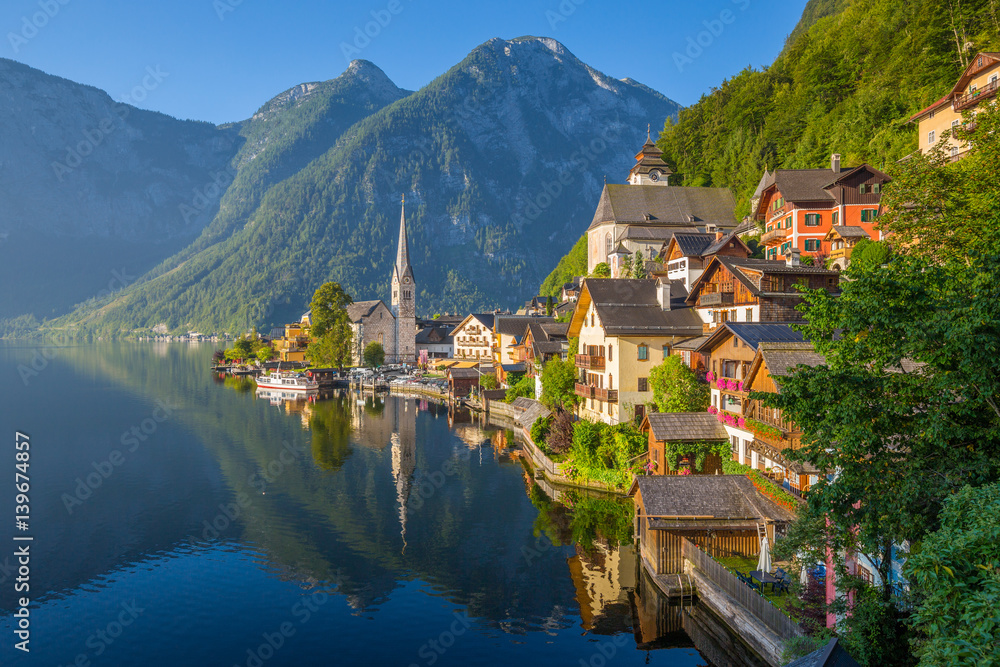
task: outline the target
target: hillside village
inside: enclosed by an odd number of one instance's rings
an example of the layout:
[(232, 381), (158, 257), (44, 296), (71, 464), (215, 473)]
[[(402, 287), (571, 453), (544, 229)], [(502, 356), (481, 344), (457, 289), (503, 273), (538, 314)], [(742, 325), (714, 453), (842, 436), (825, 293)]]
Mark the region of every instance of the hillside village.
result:
[[(773, 545), (803, 508), (813, 485), (835, 479), (837, 470), (802, 458), (803, 429), (763, 396), (779, 394), (794, 372), (826, 365), (826, 358), (803, 333), (805, 290), (840, 296), (846, 271), (861, 252), (882, 261), (895, 241), (879, 225), (883, 193), (893, 179), (870, 164), (845, 165), (835, 153), (826, 168), (765, 170), (751, 199), (751, 213), (738, 221), (734, 195), (726, 188), (680, 187), (652, 138), (648, 136), (623, 184), (605, 184), (586, 234), (588, 274), (563, 285), (559, 297), (537, 296), (517, 310), (417, 318), (416, 281), (409, 261), (405, 211), (401, 217), (390, 305), (378, 300), (357, 302), (347, 307), (354, 342), (353, 363), (361, 366), (367, 346), (377, 343), (386, 350), (385, 363), (417, 366), (448, 378), (448, 400), (470, 399), (476, 405), (511, 415), (530, 447), (530, 457), (544, 469), (558, 472), (553, 481), (629, 493), (636, 502), (635, 524), (645, 568), (658, 576), (679, 572), (682, 542), (689, 538), (713, 556), (736, 551), (753, 554)], [(950, 162), (965, 158), (976, 123), (967, 119), (996, 94), (1000, 53), (978, 53), (949, 94), (912, 117), (923, 153), (945, 152)], [(843, 572), (875, 586), (903, 592), (909, 585), (901, 573), (908, 542), (891, 542), (884, 558), (848, 551)], [(677, 411), (663, 410), (665, 385), (656, 375), (665, 367), (683, 368), (697, 383), (705, 404)], [(581, 431), (621, 434), (632, 449), (613, 454), (605, 472), (573, 455)], [(282, 361), (305, 361), (310, 312), (275, 335), (275, 348)], [(834, 561), (828, 556), (819, 577), (828, 604), (838, 598)], [(561, 419), (569, 424), (573, 447), (555, 437)], [(727, 505), (733, 494), (751, 498), (749, 510)], [(662, 588), (669, 595), (685, 594), (667, 581)], [(705, 516), (744, 516), (743, 520), (705, 520)], [(908, 373), (919, 365), (903, 360), (899, 373)], [(732, 476), (732, 486), (719, 487), (718, 475)], [(741, 489), (737, 480), (750, 478), (749, 487)], [(706, 504), (692, 500), (717, 497)]]

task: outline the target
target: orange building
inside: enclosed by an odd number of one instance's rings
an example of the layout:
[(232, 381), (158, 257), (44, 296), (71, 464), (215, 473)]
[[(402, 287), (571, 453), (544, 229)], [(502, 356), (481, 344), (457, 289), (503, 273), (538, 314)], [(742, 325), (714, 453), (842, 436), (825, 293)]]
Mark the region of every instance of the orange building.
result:
[(753, 215), (763, 227), (761, 245), (766, 247), (766, 259), (783, 260), (796, 248), (802, 256), (811, 256), (824, 259), (830, 255), (830, 243), (825, 239), (833, 226), (861, 227), (873, 240), (882, 240), (876, 224), (881, 205), (881, 193), (883, 186), (891, 180), (887, 175), (866, 164), (851, 168), (841, 168), (839, 155), (832, 155), (831, 169), (776, 170), (766, 182)]

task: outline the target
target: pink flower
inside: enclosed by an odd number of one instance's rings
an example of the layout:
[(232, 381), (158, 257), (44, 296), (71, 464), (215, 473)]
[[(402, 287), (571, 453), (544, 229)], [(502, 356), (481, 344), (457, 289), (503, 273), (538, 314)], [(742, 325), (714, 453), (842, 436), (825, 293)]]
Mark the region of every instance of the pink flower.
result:
[(743, 382), (741, 381), (737, 383), (737, 391), (743, 392)]
[(725, 389), (726, 384), (724, 379), (720, 378), (717, 382), (716, 385), (718, 389)]
[(745, 427), (745, 418), (741, 417), (738, 420), (738, 425), (741, 429)]
[(710, 370), (706, 375), (706, 380), (711, 383), (711, 382), (715, 380), (715, 378), (714, 374)]

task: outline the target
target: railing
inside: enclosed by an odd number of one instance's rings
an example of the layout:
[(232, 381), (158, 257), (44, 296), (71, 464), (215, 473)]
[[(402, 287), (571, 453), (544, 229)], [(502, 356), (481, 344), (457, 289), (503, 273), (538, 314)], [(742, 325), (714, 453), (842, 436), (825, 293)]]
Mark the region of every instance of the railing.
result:
[(594, 388), (594, 398), (603, 401), (611, 403), (618, 403), (618, 390), (605, 389), (601, 388)]
[(967, 94), (961, 97), (956, 98), (953, 104), (954, 111), (960, 111), (978, 104), (982, 100), (990, 97), (994, 97), (997, 93), (998, 82), (994, 81), (989, 83), (982, 88), (972, 93)]
[(576, 383), (575, 386), (575, 394), (584, 398), (594, 398), (595, 391), (595, 387), (583, 384)]
[(732, 292), (715, 292), (713, 293), (702, 293), (699, 300), (701, 306), (723, 306), (734, 305), (735, 301), (735, 294)]
[(846, 248), (842, 248), (834, 249), (830, 251), (829, 259), (835, 259), (843, 257), (849, 257), (848, 253), (849, 249), (845, 247)]
[(777, 239), (782, 239), (786, 238), (789, 230), (783, 228), (779, 228), (765, 233), (761, 236), (760, 245), (766, 245), (771, 241)]
[(604, 370), (606, 366), (606, 359), (604, 356), (577, 354), (575, 358), (577, 368), (592, 370)]
[(705, 578), (718, 587), (748, 612), (783, 639), (790, 639), (802, 634), (798, 625), (763, 596), (738, 579), (723, 566), (687, 539), (681, 538), (682, 557), (690, 562)]

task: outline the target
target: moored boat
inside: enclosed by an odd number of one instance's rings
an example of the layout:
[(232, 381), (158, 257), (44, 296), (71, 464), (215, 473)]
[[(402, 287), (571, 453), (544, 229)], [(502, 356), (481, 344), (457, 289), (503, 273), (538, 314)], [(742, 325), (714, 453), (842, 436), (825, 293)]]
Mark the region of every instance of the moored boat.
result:
[(255, 382), (259, 388), (286, 391), (315, 391), (319, 389), (319, 383), (309, 378), (299, 374), (283, 373), (277, 370), (265, 375), (255, 378)]

